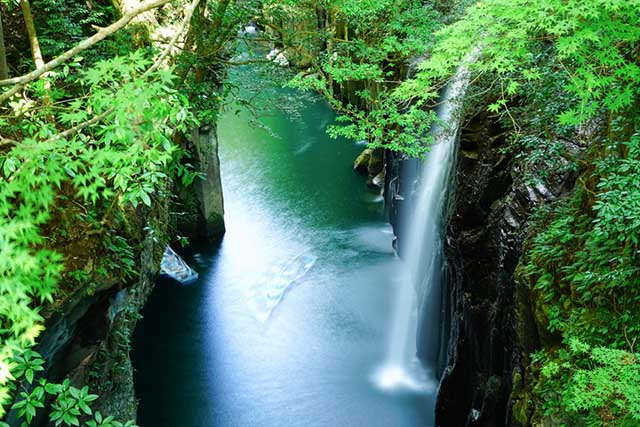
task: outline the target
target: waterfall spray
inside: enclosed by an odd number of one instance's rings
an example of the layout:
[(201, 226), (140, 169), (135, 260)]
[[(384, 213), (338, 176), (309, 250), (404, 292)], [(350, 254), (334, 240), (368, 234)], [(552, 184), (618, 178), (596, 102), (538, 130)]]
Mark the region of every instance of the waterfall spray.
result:
[[(418, 392), (434, 390), (438, 375), (437, 369), (441, 330), (440, 326), (442, 270), (442, 238), (443, 218), (451, 174), (455, 160), (456, 142), (461, 124), (461, 110), (463, 98), (469, 83), (470, 73), (466, 67), (460, 67), (442, 97), (442, 101), (437, 111), (440, 123), (432, 127), (433, 144), (430, 151), (421, 163), (413, 208), (404, 221), (400, 251), (407, 273), (397, 289), (387, 356), (383, 366), (375, 373), (374, 380), (377, 386), (386, 390), (406, 390)], [(427, 352), (420, 361), (416, 354), (416, 336), (419, 323), (422, 323), (422, 334)]]

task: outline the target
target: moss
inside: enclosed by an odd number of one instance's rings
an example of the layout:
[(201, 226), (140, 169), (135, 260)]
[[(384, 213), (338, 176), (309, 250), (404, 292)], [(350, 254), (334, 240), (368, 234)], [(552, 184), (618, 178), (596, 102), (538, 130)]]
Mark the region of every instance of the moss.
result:
[(531, 405), (532, 401), (529, 393), (525, 393), (516, 401), (512, 408), (512, 412), (513, 420), (518, 423), (522, 425), (528, 425), (530, 419), (529, 415), (531, 411)]
[(212, 212), (207, 219), (208, 229), (210, 234), (214, 236), (222, 236), (225, 231), (225, 226), (224, 217), (218, 213)]
[(498, 397), (501, 389), (502, 383), (502, 378), (496, 375), (491, 375), (487, 380), (484, 385), (485, 395), (489, 396)]
[(514, 370), (512, 377), (512, 393), (516, 396), (520, 394), (522, 390), (522, 383), (523, 379), (521, 374), (518, 370)]

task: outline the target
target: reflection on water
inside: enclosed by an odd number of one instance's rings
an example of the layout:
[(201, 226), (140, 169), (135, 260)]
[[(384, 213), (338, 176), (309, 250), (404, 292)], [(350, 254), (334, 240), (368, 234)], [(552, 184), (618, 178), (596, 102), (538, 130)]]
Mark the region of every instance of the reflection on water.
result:
[(351, 163), (361, 148), (345, 141), (331, 141), (324, 132), (324, 126), (334, 120), (331, 111), (321, 102), (310, 103), (295, 120), (276, 113), (265, 122), (280, 138), (246, 125), (249, 116), (225, 114), (219, 126), (227, 234), (217, 247), (195, 249), (186, 258), (200, 273), (200, 281), (188, 289), (160, 282), (145, 309), (134, 340), (137, 394), (140, 399), (139, 424), (145, 427), (258, 426), (432, 426), (432, 393), (389, 395), (376, 390), (369, 381), (373, 371), (385, 354), (393, 293), (404, 270), (393, 252), (391, 230), (384, 220), (381, 203), (365, 191), (364, 180), (353, 173)]

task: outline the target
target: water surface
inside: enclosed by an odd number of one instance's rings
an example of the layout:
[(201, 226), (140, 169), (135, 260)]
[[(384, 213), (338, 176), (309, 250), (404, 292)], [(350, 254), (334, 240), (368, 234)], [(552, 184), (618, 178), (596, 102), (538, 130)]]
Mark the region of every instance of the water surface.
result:
[(317, 99), (306, 102), (298, 117), (275, 112), (261, 122), (269, 126), (274, 135), (249, 125), (249, 113), (228, 111), (219, 122), (221, 166), (225, 201), (227, 232), (219, 245), (195, 250), (186, 258), (200, 274), (199, 282), (187, 288), (160, 282), (145, 309), (134, 338), (134, 359), (137, 393), (140, 400), (139, 425), (143, 427), (268, 426), (432, 426), (432, 396), (421, 394), (387, 394), (373, 387), (371, 377), (386, 356), (390, 318), (396, 287), (402, 285), (404, 272), (391, 247), (392, 235), (379, 198), (365, 189), (364, 180), (353, 173), (351, 164), (362, 147), (346, 141), (329, 139), (324, 128), (335, 119), (327, 105)]

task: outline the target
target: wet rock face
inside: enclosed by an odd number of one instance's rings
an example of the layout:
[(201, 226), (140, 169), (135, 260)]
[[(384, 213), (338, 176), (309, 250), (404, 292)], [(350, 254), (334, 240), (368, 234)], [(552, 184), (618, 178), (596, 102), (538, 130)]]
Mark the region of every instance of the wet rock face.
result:
[(389, 221), (393, 228), (394, 232), (394, 249), (399, 252), (398, 241), (404, 238), (403, 234), (403, 230), (400, 226), (402, 219), (402, 214), (406, 208), (410, 208), (411, 201), (414, 195), (415, 188), (416, 184), (415, 179), (415, 161), (409, 159), (404, 155), (389, 151), (385, 153), (385, 170), (388, 171), (385, 177), (384, 192), (385, 204), (389, 217)]
[(462, 131), (454, 199), (447, 235), (446, 253), (449, 267), (450, 312), (451, 320), (448, 360), (442, 379), (436, 407), (436, 424), (440, 427), (521, 425), (513, 421), (512, 407), (516, 402), (510, 397), (513, 389), (525, 387), (524, 368), (528, 363), (528, 355), (538, 347), (538, 337), (529, 306), (528, 290), (514, 281), (514, 273), (519, 261), (525, 236), (527, 219), (536, 205), (554, 200), (571, 189), (575, 179), (570, 172), (551, 172), (546, 184), (540, 184), (535, 178), (538, 171), (505, 154), (506, 137), (501, 128), (483, 115), (479, 115), (470, 120)]

